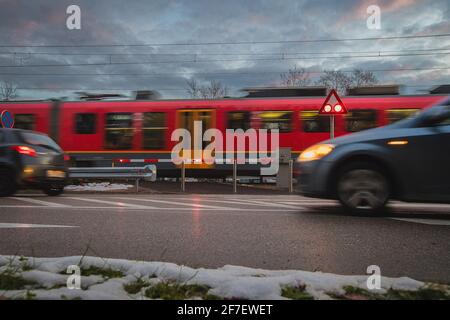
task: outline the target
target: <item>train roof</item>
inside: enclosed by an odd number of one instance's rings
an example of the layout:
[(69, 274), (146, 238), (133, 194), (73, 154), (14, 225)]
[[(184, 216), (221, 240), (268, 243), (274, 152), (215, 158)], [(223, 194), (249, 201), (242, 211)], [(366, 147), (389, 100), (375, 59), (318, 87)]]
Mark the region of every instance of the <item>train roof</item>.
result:
[[(153, 103), (164, 102), (178, 102), (182, 101), (199, 102), (212, 102), (235, 101), (239, 101), (278, 100), (289, 100), (287, 101), (298, 100), (325, 99), (326, 96), (290, 96), (286, 97), (235, 97), (215, 99), (163, 99), (155, 100), (151, 99), (147, 100), (139, 99), (140, 100), (131, 99), (127, 100), (123, 99), (93, 100), (60, 100), (56, 99), (40, 100), (18, 100), (0, 101), (0, 104), (23, 103), (47, 103), (60, 102), (64, 103), (66, 102), (89, 103), (107, 103), (112, 102), (116, 103), (121, 102), (149, 102)], [(373, 95), (364, 95), (358, 96), (352, 95), (340, 96), (344, 99), (364, 99), (368, 98), (372, 99), (395, 98), (402, 98), (435, 97), (447, 97), (449, 94), (421, 94), (399, 95), (379, 95), (375, 94)]]

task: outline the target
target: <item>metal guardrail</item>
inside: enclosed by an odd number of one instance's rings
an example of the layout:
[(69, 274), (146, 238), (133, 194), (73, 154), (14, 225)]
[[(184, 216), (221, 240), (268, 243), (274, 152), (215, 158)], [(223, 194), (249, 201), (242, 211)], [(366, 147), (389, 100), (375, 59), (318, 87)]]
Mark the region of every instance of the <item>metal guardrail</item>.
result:
[(157, 171), (155, 165), (147, 165), (143, 167), (75, 167), (69, 168), (69, 178), (78, 179), (135, 179), (136, 192), (140, 191), (139, 190), (139, 182), (141, 179), (147, 181), (156, 181), (156, 175)]
[[(293, 160), (289, 158), (289, 159), (285, 161), (288, 165), (288, 189), (289, 193), (293, 193), (294, 191), (293, 171), (294, 167), (294, 160)], [(236, 159), (233, 159), (232, 162), (231, 162), (233, 166), (232, 171), (232, 177), (233, 193), (238, 193), (238, 187), (237, 189), (238, 183), (238, 164)], [(185, 192), (186, 190), (186, 173), (185, 162), (182, 162), (181, 167), (181, 192)]]

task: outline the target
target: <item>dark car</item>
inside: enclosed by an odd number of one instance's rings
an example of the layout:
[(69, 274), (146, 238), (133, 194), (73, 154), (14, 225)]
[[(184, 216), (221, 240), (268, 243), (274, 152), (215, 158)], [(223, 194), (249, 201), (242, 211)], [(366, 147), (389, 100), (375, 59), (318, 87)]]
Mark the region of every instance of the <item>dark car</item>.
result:
[(315, 145), (302, 152), (296, 162), (297, 187), (301, 194), (312, 197), (337, 199), (350, 211), (361, 213), (371, 213), (382, 211), (389, 199), (394, 199), (413, 202), (450, 202), (450, 97), (414, 116), (390, 125), (344, 136)]
[(14, 194), (20, 188), (37, 188), (42, 190), (47, 194), (53, 196), (59, 195), (63, 192), (67, 177), (67, 169), (65, 165), (65, 157), (64, 153), (58, 145), (50, 138), (44, 134), (26, 130), (0, 128), (0, 196), (6, 196)]

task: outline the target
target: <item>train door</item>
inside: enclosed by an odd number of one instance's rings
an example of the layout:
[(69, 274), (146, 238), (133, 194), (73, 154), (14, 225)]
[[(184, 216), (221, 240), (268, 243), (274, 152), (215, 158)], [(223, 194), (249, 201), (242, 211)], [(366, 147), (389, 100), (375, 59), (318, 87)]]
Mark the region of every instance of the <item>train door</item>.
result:
[[(186, 109), (177, 111), (177, 128), (182, 128), (189, 131), (191, 138), (189, 150), (184, 150), (183, 157), (191, 159), (191, 163), (186, 164), (186, 168), (194, 168), (198, 169), (207, 168), (212, 168), (214, 165), (204, 163), (203, 155), (203, 151), (210, 142), (208, 141), (203, 141), (203, 135), (205, 131), (211, 128), (215, 128), (216, 122), (216, 117), (215, 110), (211, 109)], [(196, 145), (195, 141), (201, 142)], [(197, 124), (197, 130), (194, 129)]]

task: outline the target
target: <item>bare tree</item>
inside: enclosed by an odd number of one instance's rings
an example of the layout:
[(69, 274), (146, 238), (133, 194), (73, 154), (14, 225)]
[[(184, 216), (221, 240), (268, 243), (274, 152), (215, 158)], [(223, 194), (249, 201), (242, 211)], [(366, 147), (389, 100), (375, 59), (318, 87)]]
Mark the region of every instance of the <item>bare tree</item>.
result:
[(361, 69), (354, 69), (351, 76), (352, 84), (352, 86), (357, 87), (363, 86), (366, 85), (374, 84), (378, 83), (378, 80), (372, 71), (365, 71)]
[(200, 87), (197, 82), (196, 79), (192, 78), (194, 79), (187, 80), (187, 89), (186, 89), (190, 97), (194, 99), (197, 98), (199, 98), (200, 94)]
[(191, 98), (213, 99), (217, 99), (222, 98), (228, 95), (228, 90), (227, 86), (223, 85), (221, 82), (212, 80), (208, 85), (199, 86), (195, 79), (186, 81), (188, 86), (187, 91)]
[(9, 81), (2, 81), (2, 82), (0, 85), (0, 94), (1, 100), (6, 101), (13, 99), (16, 97), (17, 97), (16, 90), (17, 90), (17, 86), (13, 83)]
[(378, 80), (374, 74), (370, 71), (365, 71), (361, 69), (354, 69), (350, 75), (348, 75), (341, 71), (329, 70), (325, 70), (317, 82), (318, 85), (323, 85), (329, 89), (333, 89), (337, 90), (339, 94), (346, 95), (348, 88), (356, 87), (378, 83)]
[(317, 82), (318, 85), (322, 85), (330, 89), (335, 89), (340, 95), (345, 95), (347, 91), (352, 85), (352, 78), (341, 71), (329, 70), (324, 70), (323, 74), (322, 74)]
[(301, 86), (305, 86), (309, 85), (311, 81), (310, 76), (304, 68), (299, 68), (298, 69), (296, 65), (293, 69), (289, 69), (289, 71), (284, 73), (280, 74), (281, 80), (282, 85), (288, 87)]

